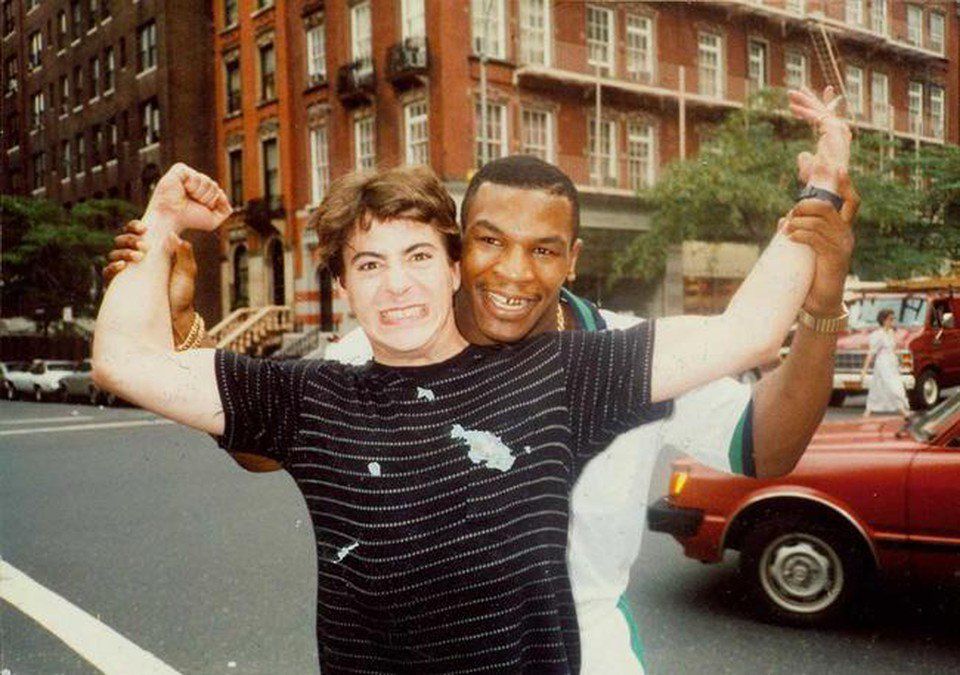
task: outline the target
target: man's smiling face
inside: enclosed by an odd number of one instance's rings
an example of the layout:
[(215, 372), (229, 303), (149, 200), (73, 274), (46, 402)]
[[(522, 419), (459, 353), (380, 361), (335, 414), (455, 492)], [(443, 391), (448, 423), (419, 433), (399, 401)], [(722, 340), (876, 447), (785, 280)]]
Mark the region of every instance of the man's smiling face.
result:
[(525, 189), (484, 182), (477, 190), (468, 207), (461, 264), (462, 287), (457, 296), (457, 324), (464, 336), (472, 343), (514, 342), (558, 326), (556, 317), (560, 288), (566, 278), (574, 272), (581, 245), (580, 239), (575, 241), (571, 202), (565, 197), (537, 189)]

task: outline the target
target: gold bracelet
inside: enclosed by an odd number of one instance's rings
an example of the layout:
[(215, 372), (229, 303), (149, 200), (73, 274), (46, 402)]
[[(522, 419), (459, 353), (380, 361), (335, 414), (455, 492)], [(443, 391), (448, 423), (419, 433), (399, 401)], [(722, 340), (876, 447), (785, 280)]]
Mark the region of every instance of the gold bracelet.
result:
[(175, 346), (175, 351), (183, 351), (197, 347), (201, 342), (205, 336), (205, 322), (199, 313), (195, 312), (193, 321), (186, 337), (180, 343)]
[(844, 304), (842, 313), (834, 317), (818, 317), (801, 308), (798, 313), (797, 319), (800, 324), (813, 331), (818, 333), (829, 334), (835, 334), (844, 331), (847, 327), (849, 312)]

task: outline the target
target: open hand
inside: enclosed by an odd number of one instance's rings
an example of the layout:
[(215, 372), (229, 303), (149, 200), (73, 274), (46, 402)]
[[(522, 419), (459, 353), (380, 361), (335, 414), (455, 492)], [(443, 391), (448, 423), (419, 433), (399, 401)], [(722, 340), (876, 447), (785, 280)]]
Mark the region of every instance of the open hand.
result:
[(840, 171), (848, 171), (852, 134), (848, 123), (836, 112), (837, 96), (832, 87), (828, 86), (824, 90), (823, 97), (819, 98), (808, 89), (798, 91), (792, 90), (788, 93), (790, 109), (796, 117), (809, 123), (818, 134), (817, 154), (801, 153), (799, 161), (802, 182), (836, 191)]
[(178, 232), (189, 229), (213, 231), (232, 213), (228, 198), (214, 180), (184, 164), (177, 162), (162, 177), (155, 188), (143, 218), (148, 225), (155, 221), (164, 221), (169, 223), (173, 231)]

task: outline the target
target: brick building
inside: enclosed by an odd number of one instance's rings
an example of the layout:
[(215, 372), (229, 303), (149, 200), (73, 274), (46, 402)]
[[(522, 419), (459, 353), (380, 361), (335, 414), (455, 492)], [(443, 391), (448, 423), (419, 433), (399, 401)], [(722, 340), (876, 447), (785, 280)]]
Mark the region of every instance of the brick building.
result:
[[(213, 75), (210, 5), (203, 0), (2, 0), (0, 59), (2, 66), (2, 150), (0, 154), (0, 192), (50, 198), (67, 206), (89, 199), (118, 197), (143, 207), (159, 175), (177, 159), (213, 173), (213, 103), (208, 94)], [(198, 237), (202, 274), (198, 304), (209, 318), (220, 314), (217, 242)]]

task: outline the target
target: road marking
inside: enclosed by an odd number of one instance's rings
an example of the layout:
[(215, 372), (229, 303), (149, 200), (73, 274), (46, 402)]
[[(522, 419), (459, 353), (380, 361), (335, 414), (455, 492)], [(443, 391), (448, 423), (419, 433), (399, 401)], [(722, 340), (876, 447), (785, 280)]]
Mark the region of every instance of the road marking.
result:
[(153, 419), (149, 420), (141, 420), (118, 422), (111, 422), (71, 425), (55, 427), (42, 427), (31, 429), (0, 430), (0, 436), (6, 436), (45, 433), (51, 433), (82, 430), (99, 430), (115, 428), (124, 428), (175, 424), (175, 422), (165, 419)]
[(108, 675), (125, 673), (177, 675), (177, 671), (108, 626), (91, 616), (56, 593), (38, 583), (22, 572), (5, 561), (0, 561), (0, 597), (44, 627), (92, 665)]
[(52, 417), (14, 420), (0, 420), (0, 424), (7, 425), (20, 425), (36, 423), (61, 422), (66, 422), (96, 419), (94, 416), (86, 415), (78, 415), (76, 416)]

